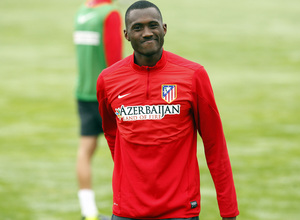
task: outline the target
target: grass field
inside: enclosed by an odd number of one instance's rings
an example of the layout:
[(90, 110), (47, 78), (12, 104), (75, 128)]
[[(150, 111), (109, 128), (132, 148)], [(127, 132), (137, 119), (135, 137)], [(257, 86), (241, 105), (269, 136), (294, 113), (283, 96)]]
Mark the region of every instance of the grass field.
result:
[[(210, 1), (188, 0), (184, 1), (172, 0), (155, 1), (162, 12), (168, 27), (165, 43), (165, 49), (200, 63), (205, 66), (210, 76), (223, 122), (236, 183), (240, 212), (239, 219), (250, 220), (279, 220), (283, 219), (300, 220), (300, 77), (300, 2), (296, 0), (283, 2), (279, 0), (252, 1), (248, 0), (231, 2), (218, 0)], [(78, 122), (74, 97), (74, 86), (76, 78), (76, 69), (72, 33), (73, 17), (82, 0), (61, 0), (42, 1), (36, 0), (18, 1), (0, 0), (0, 7), (0, 110), (0, 220), (63, 220), (80, 219), (75, 172), (75, 161), (78, 138)], [(94, 186), (100, 211), (107, 215), (111, 215), (111, 176), (113, 164), (105, 140), (100, 137), (100, 146), (94, 161)], [(211, 220), (220, 219), (213, 184), (205, 163), (201, 142), (199, 139), (199, 155), (201, 175), (202, 207), (200, 220)], [(132, 54), (129, 43), (125, 42), (125, 55)], [(124, 12), (131, 0), (124, 1), (120, 5)]]

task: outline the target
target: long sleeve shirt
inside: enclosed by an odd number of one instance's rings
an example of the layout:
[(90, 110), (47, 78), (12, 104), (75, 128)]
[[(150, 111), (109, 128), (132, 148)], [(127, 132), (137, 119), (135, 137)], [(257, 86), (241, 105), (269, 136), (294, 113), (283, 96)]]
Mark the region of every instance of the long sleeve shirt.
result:
[(221, 121), (214, 97), (209, 78), (203, 66), (185, 59), (164, 50), (162, 57), (154, 67), (139, 66), (134, 63), (134, 55), (128, 57), (106, 69), (100, 75), (97, 82), (97, 96), (99, 104), (99, 111), (103, 120), (103, 129), (114, 161), (113, 182), (113, 213), (121, 217), (145, 219), (186, 218), (198, 216), (200, 211), (200, 184), (199, 169), (197, 157), (197, 132), (199, 132), (204, 144), (206, 160), (215, 185), (221, 217), (233, 217), (239, 214), (231, 167)]

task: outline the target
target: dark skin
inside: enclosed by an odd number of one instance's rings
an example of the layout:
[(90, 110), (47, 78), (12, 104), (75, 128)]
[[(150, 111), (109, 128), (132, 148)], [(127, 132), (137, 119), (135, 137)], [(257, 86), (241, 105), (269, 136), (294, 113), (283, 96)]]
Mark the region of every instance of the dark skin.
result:
[(141, 66), (154, 66), (160, 60), (163, 50), (164, 37), (167, 31), (167, 25), (162, 23), (162, 19), (158, 11), (154, 8), (148, 8), (144, 9), (138, 9), (132, 10), (129, 14), (126, 19), (126, 30), (124, 30), (125, 38), (130, 41), (132, 46), (134, 50), (135, 59), (135, 63)]
[[(132, 47), (134, 50), (135, 63), (141, 66), (154, 66), (160, 60), (163, 51), (164, 37), (167, 31), (167, 25), (163, 23), (160, 15), (156, 8), (150, 7), (152, 8), (140, 9), (136, 9), (131, 11), (126, 18), (126, 30), (124, 30), (124, 34), (126, 39), (131, 42)], [(222, 220), (236, 220), (236, 217), (232, 217), (230, 218), (222, 218)]]

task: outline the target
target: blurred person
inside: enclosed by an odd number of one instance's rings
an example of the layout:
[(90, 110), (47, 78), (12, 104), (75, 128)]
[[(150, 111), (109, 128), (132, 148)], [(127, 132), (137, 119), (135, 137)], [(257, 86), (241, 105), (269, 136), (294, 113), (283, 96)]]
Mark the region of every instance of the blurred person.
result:
[(161, 13), (158, 7), (149, 1), (137, 1), (128, 8), (125, 15), (125, 38), (130, 42), (134, 51), (132, 55), (102, 71), (97, 82), (97, 96), (99, 104), (99, 111), (103, 119), (103, 129), (114, 161), (113, 182), (113, 211), (112, 220), (151, 219), (179, 219), (198, 220), (200, 211), (200, 179), (197, 155), (197, 130), (202, 138), (208, 167), (215, 185), (220, 213), (223, 220), (234, 220), (239, 213), (231, 166), (221, 121), (208, 75), (203, 66), (176, 55), (163, 49), (164, 39), (168, 27), (163, 21)]
[(79, 186), (79, 190), (78, 194), (81, 211), (84, 220), (94, 220), (99, 218), (96, 204), (94, 191), (92, 189), (92, 174), (91, 170), (92, 158), (97, 146), (97, 140), (99, 135), (103, 133), (102, 126), (102, 120), (98, 111), (98, 104), (96, 96), (96, 83), (99, 73), (105, 68), (122, 59), (122, 22), (120, 14), (118, 10), (111, 0), (87, 0), (80, 8), (77, 13), (75, 21), (74, 43), (76, 44), (76, 48), (78, 68), (78, 76), (76, 90), (76, 96), (78, 105), (78, 109), (80, 121), (80, 140), (77, 157), (77, 163), (76, 167)]

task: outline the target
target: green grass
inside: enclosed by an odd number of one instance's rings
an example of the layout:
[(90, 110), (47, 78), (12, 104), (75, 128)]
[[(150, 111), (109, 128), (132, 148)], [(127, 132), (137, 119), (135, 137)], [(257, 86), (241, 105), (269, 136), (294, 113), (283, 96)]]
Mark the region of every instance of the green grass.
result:
[[(223, 122), (236, 183), (240, 212), (239, 219), (252, 220), (278, 220), (285, 219), (296, 220), (300, 219), (300, 177), (299, 173), (300, 161), (300, 88), (300, 49), (300, 19), (299, 12), (300, 2), (296, 0), (285, 2), (278, 0), (225, 2), (220, 0), (214, 1), (201, 1), (193, 0), (183, 1), (167, 0), (155, 2), (161, 8), (168, 30), (165, 41), (165, 49), (200, 63), (205, 66), (210, 76)], [(58, 0), (47, 1), (29, 0), (25, 2), (1, 0), (0, 5), (0, 95), (0, 220), (54, 220), (79, 219), (80, 214), (77, 196), (77, 186), (75, 172), (75, 162), (78, 139), (78, 122), (74, 94), (74, 86), (76, 78), (76, 67), (72, 37), (72, 29), (74, 14), (82, 1)], [(111, 176), (113, 164), (104, 138), (101, 136), (100, 146), (94, 160), (94, 186), (100, 211), (104, 214), (111, 215)], [(202, 207), (200, 218), (204, 220), (219, 219), (214, 187), (205, 163), (201, 142), (199, 139), (199, 155), (201, 175)], [(120, 5), (123, 13), (131, 1), (123, 0)], [(124, 41), (126, 50), (125, 55), (132, 54), (130, 44)]]

